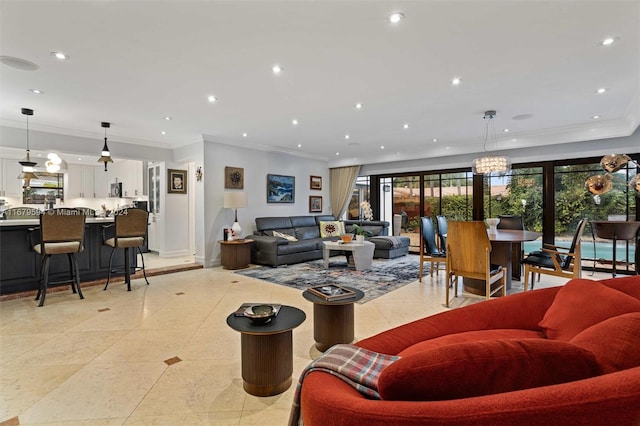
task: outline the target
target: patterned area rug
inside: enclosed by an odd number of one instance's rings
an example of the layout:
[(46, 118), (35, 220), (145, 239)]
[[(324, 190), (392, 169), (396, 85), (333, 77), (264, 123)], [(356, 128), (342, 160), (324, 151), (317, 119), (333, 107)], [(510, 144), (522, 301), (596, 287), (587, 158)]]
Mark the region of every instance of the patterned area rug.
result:
[(388, 293), (418, 279), (419, 257), (414, 255), (408, 255), (391, 260), (379, 259), (373, 259), (372, 269), (368, 271), (356, 271), (353, 267), (349, 267), (343, 257), (332, 257), (328, 269), (324, 269), (323, 260), (319, 260), (274, 268), (269, 266), (262, 266), (235, 272), (242, 275), (302, 290), (314, 286), (323, 285), (328, 283), (358, 288), (366, 294), (358, 303), (362, 304)]

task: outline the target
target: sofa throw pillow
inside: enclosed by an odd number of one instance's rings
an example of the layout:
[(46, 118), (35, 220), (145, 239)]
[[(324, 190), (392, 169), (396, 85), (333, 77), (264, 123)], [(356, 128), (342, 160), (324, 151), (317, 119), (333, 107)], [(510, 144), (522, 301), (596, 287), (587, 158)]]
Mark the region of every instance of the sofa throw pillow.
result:
[(340, 221), (320, 221), (320, 238), (331, 237), (337, 237), (345, 233), (344, 227), (344, 223)]
[(513, 391), (557, 384), (593, 377), (601, 373), (594, 355), (588, 351), (570, 343), (540, 339), (525, 339), (519, 340), (499, 339), (484, 341), (459, 343), (440, 347), (404, 357), (384, 369), (379, 378), (378, 387), (382, 400), (409, 401), (430, 401), (458, 399)]
[(587, 350), (594, 354), (604, 373), (608, 373), (640, 366), (640, 312), (634, 312), (613, 317), (592, 326), (586, 329), (574, 337), (570, 342)]
[(603, 285), (595, 281), (584, 279), (573, 279), (565, 284), (558, 292), (554, 300), (538, 325), (543, 328), (548, 339), (569, 341), (579, 333), (591, 326), (612, 317), (631, 312), (640, 312), (640, 300), (626, 294)]
[(284, 238), (285, 239), (292, 242), (298, 241), (299, 240), (295, 237), (291, 235), (284, 233), (279, 232), (277, 231), (273, 231), (273, 236), (276, 237)]

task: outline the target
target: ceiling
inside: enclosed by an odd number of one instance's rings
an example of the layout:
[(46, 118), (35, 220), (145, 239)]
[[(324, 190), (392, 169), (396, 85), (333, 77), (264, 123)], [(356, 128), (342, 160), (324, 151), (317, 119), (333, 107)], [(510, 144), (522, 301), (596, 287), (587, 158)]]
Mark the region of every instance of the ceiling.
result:
[[(173, 148), (204, 140), (250, 147), (267, 147), (328, 160), (330, 165), (360, 164), (483, 152), (485, 125), (484, 110), (496, 109), (495, 134), (485, 147), (492, 151), (631, 135), (640, 122), (640, 1), (268, 1), (36, 1), (0, 0), (0, 55), (21, 58), (39, 65), (39, 70), (25, 71), (0, 63), (0, 125), (25, 128), (22, 106), (36, 110), (30, 121), (30, 129), (99, 139), (104, 136), (100, 121), (110, 121), (109, 140), (160, 147)], [(393, 12), (402, 12), (405, 18), (395, 25), (385, 19)], [(50, 54), (57, 50), (71, 57), (60, 61)], [(617, 38), (611, 46), (600, 45), (607, 36)], [(278, 76), (271, 71), (276, 63), (284, 69)], [(219, 99), (212, 104), (206, 98), (212, 94)], [(35, 95), (29, 89), (41, 89), (45, 94)], [(451, 84), (454, 77), (463, 79), (459, 85)]]

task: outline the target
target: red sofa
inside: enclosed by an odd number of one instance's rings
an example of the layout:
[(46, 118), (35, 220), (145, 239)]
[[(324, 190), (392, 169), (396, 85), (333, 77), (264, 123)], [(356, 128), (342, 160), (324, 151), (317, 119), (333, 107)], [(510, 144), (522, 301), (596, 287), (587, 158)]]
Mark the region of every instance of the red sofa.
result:
[(358, 425), (368, 426), (413, 425), (640, 425), (640, 276), (597, 281), (574, 279), (563, 286), (521, 293), (449, 311), (406, 324), (361, 341), (356, 345), (370, 350), (403, 357), (382, 371), (378, 384), (381, 400), (368, 399), (337, 377), (318, 371), (312, 372), (305, 378), (301, 393), (301, 410), (305, 426)]

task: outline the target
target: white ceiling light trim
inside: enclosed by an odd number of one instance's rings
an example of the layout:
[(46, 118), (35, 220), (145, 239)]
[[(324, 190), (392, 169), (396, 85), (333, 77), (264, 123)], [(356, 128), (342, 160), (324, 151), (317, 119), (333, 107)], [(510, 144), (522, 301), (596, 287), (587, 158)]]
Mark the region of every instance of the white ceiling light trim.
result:
[(388, 22), (392, 23), (393, 24), (397, 24), (404, 19), (405, 15), (403, 13), (399, 12), (393, 12), (395, 13), (391, 13), (387, 18)]
[(70, 59), (70, 56), (62, 52), (56, 51), (51, 51), (53, 52), (49, 53), (57, 59), (62, 60), (66, 60)]
[(601, 43), (602, 46), (608, 46), (612, 45), (619, 40), (619, 37), (609, 37), (602, 40)]

